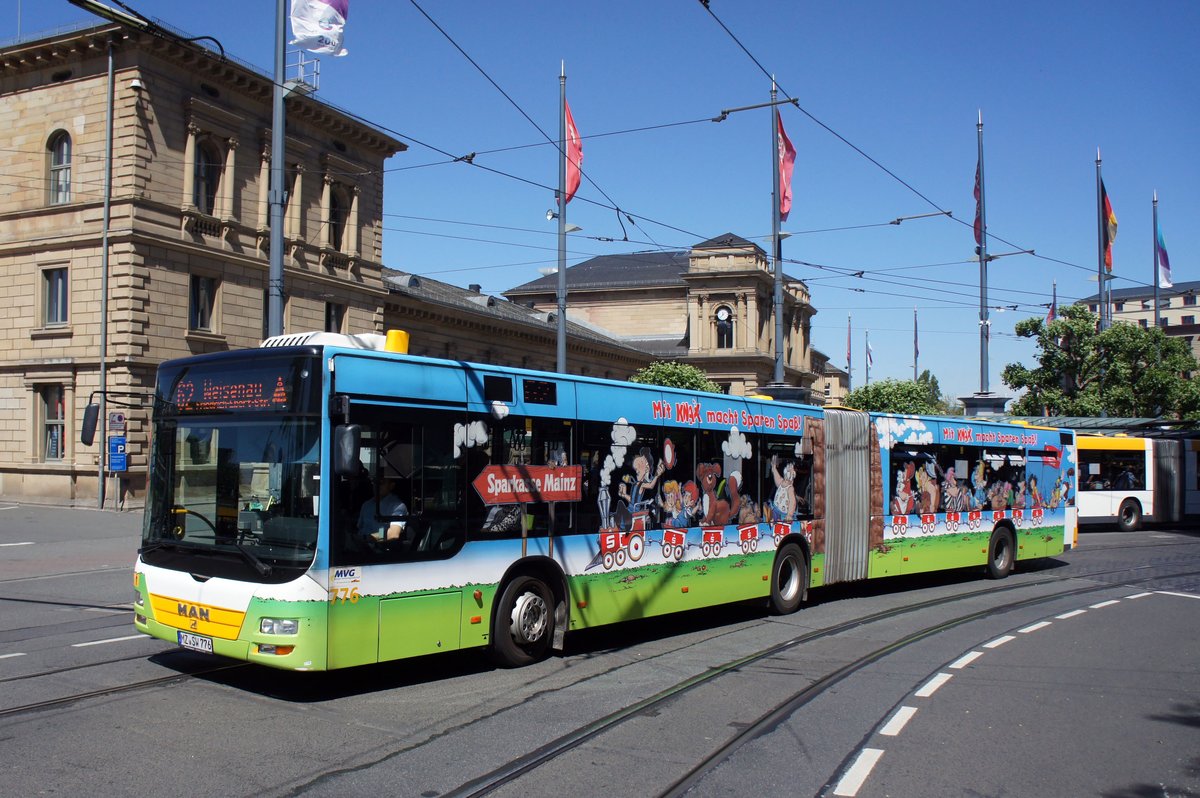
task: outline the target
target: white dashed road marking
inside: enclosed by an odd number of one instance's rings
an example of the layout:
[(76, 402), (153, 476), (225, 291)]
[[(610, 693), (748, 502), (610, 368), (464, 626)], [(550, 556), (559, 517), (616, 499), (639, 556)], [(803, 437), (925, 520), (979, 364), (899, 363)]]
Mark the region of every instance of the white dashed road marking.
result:
[(142, 634), (121, 637), (73, 644), (72, 647), (86, 647), (91, 646), (137, 639), (146, 638), (146, 636)]
[(908, 706), (901, 706), (884, 727), (880, 730), (880, 734), (884, 736), (897, 736), (908, 722), (918, 711), (916, 707)]
[(854, 763), (838, 783), (833, 792), (837, 796), (855, 796), (884, 752), (882, 749), (864, 748)]
[(934, 694), (938, 689), (952, 678), (952, 674), (946, 673), (938, 673), (915, 692), (915, 697), (925, 698)]

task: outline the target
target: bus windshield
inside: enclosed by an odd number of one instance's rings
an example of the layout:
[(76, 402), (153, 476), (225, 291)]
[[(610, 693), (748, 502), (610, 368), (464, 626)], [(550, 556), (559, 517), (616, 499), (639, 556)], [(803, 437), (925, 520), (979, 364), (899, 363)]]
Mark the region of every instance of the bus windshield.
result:
[[(156, 411), (151, 475), (141, 554), (145, 562), (198, 574), (264, 582), (290, 581), (313, 561), (317, 540), (320, 486), (320, 419), (314, 410), (312, 368), (298, 368), (297, 359), (255, 359), (253, 370), (214, 363), (203, 367), (191, 366), (175, 372), (165, 366), (160, 372)], [(280, 399), (278, 408), (259, 407), (245, 397), (253, 394), (250, 375), (270, 375), (262, 380)], [(163, 398), (182, 394), (178, 386), (187, 382), (200, 387), (187, 389), (190, 406)], [(288, 385), (286, 390), (272, 387), (276, 382)], [(194, 393), (209, 388), (207, 397)]]

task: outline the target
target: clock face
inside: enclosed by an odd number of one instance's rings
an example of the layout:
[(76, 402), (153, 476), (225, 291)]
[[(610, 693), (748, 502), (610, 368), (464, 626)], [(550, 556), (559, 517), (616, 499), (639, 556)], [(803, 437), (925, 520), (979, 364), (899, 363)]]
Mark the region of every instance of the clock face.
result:
[(718, 320), (723, 322), (728, 320), (730, 316), (730, 311), (726, 308), (720, 308), (717, 312), (716, 316)]

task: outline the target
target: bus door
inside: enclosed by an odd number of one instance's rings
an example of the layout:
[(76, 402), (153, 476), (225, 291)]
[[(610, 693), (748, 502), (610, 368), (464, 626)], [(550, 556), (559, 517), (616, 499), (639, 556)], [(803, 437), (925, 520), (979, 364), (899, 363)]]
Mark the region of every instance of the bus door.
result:
[(461, 630), (464, 602), (461, 580), (455, 575), (455, 557), (465, 544), (464, 475), (461, 439), (466, 420), (466, 385), (462, 370), (449, 365), (397, 362), (351, 355), (338, 355), (334, 372), (337, 394), (345, 399), (346, 417), (337, 421), (359, 427), (358, 474), (335, 476), (327, 487), (331, 494), (331, 560), (328, 576), (330, 669), (452, 650), (462, 647)]
[(862, 412), (826, 409), (825, 414), (825, 580), (825, 584), (868, 578), (871, 514), (870, 498), (872, 493), (870, 449), (878, 447), (868, 413)]

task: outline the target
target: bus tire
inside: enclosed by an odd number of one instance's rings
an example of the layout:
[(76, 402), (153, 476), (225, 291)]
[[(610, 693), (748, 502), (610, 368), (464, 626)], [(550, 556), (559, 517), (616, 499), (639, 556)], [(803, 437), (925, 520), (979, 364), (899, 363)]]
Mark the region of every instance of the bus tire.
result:
[(1141, 527), (1142, 511), (1139, 502), (1131, 498), (1127, 498), (1121, 504), (1118, 513), (1117, 521), (1118, 527), (1121, 532), (1131, 532), (1136, 531)]
[(1015, 546), (1013, 534), (1007, 527), (999, 526), (992, 533), (988, 548), (987, 574), (990, 579), (1002, 579), (1009, 575), (1013, 568), (1015, 557)]
[(492, 632), (491, 655), (495, 662), (504, 667), (521, 667), (543, 659), (549, 653), (554, 633), (554, 596), (550, 588), (538, 578), (521, 574), (507, 583), (496, 606)]
[(789, 614), (797, 610), (806, 597), (809, 581), (809, 572), (808, 561), (801, 547), (794, 543), (787, 543), (779, 549), (773, 564), (769, 604), (772, 613), (779, 615)]

